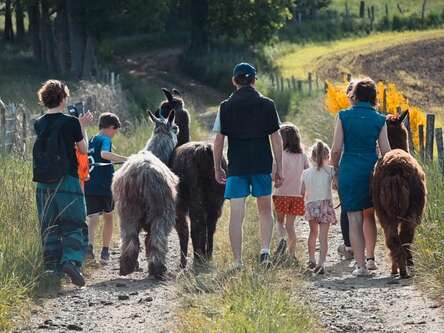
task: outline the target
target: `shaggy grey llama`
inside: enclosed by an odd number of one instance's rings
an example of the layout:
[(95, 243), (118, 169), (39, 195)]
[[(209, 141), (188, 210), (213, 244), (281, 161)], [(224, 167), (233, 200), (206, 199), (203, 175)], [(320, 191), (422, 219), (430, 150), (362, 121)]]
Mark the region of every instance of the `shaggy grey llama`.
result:
[(146, 232), (145, 243), (149, 274), (160, 279), (166, 271), (166, 254), (168, 250), (168, 237), (175, 224), (175, 203), (178, 180), (177, 176), (168, 168), (167, 164), (177, 143), (178, 128), (174, 122), (174, 111), (172, 111), (166, 119), (156, 117), (149, 111), (149, 116), (155, 125), (153, 133), (146, 146), (142, 151), (129, 157), (125, 163), (115, 174), (113, 179), (112, 188), (118, 214), (120, 218), (121, 234), (121, 240), (120, 275), (127, 275), (135, 271), (138, 267), (139, 241), (139, 233), (143, 228)]

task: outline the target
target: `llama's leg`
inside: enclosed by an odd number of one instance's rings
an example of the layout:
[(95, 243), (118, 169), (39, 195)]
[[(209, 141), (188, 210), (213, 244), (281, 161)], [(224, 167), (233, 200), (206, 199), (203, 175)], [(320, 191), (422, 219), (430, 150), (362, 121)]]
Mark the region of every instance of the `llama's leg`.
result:
[(166, 210), (163, 215), (153, 218), (148, 225), (150, 226), (150, 235), (147, 253), (149, 254), (148, 265), (149, 274), (157, 278), (162, 278), (167, 269), (166, 266), (166, 256), (168, 249), (168, 237), (171, 230), (175, 223), (175, 215), (174, 210), (172, 211)]
[(121, 240), (121, 246), (120, 269), (120, 275), (127, 275), (133, 273), (138, 267), (138, 258), (140, 245), (139, 241), (140, 221), (137, 219), (131, 218), (131, 216), (120, 214)]
[(213, 242), (214, 234), (216, 230), (216, 226), (219, 215), (217, 214), (208, 214), (207, 223), (207, 228), (206, 247), (205, 256), (206, 260), (210, 260), (212, 259), (213, 249)]
[(407, 277), (405, 257), (402, 247), (398, 232), (397, 223), (384, 226), (385, 237), (387, 245), (391, 252), (392, 262), (392, 273), (393, 275), (397, 274), (397, 268), (399, 268), (399, 272), (401, 277)]
[(406, 257), (406, 262), (407, 266), (412, 267), (414, 266), (411, 251), (411, 245), (413, 242), (415, 231), (415, 227), (414, 223), (408, 222), (403, 222), (401, 225), (400, 229), (400, 233), (399, 235), (402, 246), (404, 248)]
[(205, 212), (202, 211), (202, 209), (194, 208), (190, 208), (191, 232), (191, 236), (193, 245), (194, 259), (196, 262), (201, 263), (205, 261), (206, 245), (208, 229), (208, 226), (206, 222)]
[(181, 257), (180, 267), (185, 268), (187, 264), (188, 247), (189, 237), (189, 229), (186, 217), (186, 213), (181, 209), (177, 206), (176, 217), (176, 223), (175, 227), (178, 234), (179, 239), (180, 243)]

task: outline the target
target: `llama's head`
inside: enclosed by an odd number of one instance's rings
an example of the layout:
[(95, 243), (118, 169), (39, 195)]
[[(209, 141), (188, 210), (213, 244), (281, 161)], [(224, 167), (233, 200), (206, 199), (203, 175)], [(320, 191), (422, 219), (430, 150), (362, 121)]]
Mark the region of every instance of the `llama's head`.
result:
[(163, 162), (167, 164), (173, 151), (176, 146), (178, 141), (177, 136), (179, 132), (179, 128), (174, 121), (175, 116), (175, 112), (173, 109), (169, 114), (167, 118), (160, 117), (156, 117), (152, 112), (148, 111), (149, 116), (152, 121), (154, 125), (153, 133), (144, 150), (152, 152), (156, 156)]
[(408, 152), (409, 151), (408, 146), (408, 132), (406, 128), (403, 123), (404, 120), (408, 114), (408, 109), (400, 115), (389, 115), (386, 120), (388, 135), (389, 142), (392, 149), (401, 149)]
[(165, 118), (169, 115), (172, 110), (179, 111), (183, 109), (184, 107), (184, 102), (181, 94), (177, 89), (173, 88), (171, 91), (165, 88), (161, 88), (166, 98), (161, 104), (159, 109), (156, 113), (156, 116), (160, 116)]

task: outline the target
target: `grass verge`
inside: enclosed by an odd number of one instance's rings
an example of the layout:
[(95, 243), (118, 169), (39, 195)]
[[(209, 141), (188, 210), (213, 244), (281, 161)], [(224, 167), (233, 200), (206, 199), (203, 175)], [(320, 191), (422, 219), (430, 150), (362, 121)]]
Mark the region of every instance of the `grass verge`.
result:
[(417, 229), (416, 241), (414, 245), (414, 257), (417, 271), (416, 278), (417, 282), (429, 293), (436, 298), (444, 305), (444, 213), (443, 209), (444, 205), (444, 177), (442, 171), (436, 162), (425, 166), (427, 178), (428, 200), (425, 218), (423, 219), (422, 223)]
[(235, 271), (231, 270), (232, 255), (228, 237), (228, 206), (224, 211), (216, 235), (215, 245), (214, 266), (207, 271), (196, 274), (186, 274), (179, 279), (182, 303), (179, 313), (179, 324), (178, 331), (185, 332), (321, 332), (313, 313), (302, 295), (304, 289), (301, 270), (295, 262), (289, 261), (275, 267), (271, 270), (266, 271), (258, 265), (259, 246), (257, 209), (254, 200), (248, 200), (246, 217), (244, 224), (244, 232), (243, 253), (245, 268), (241, 271)]

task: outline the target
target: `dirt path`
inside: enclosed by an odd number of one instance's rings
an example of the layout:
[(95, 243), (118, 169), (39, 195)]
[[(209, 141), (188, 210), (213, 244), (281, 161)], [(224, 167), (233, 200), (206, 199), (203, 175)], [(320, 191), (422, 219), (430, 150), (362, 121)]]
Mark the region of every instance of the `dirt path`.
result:
[(175, 277), (178, 272), (179, 262), (178, 238), (173, 230), (169, 242), (168, 266), (169, 276), (166, 281), (160, 282), (148, 278), (147, 263), (143, 248), (139, 258), (140, 267), (144, 271), (134, 273), (127, 277), (119, 277), (119, 249), (115, 246), (111, 251), (111, 261), (108, 265), (89, 270), (86, 287), (78, 288), (69, 283), (58, 292), (41, 299), (41, 304), (34, 307), (31, 317), (27, 322), (23, 324), (21, 332), (62, 332), (77, 331), (106, 333), (113, 332), (170, 332), (175, 326), (174, 308), (177, 302)]
[[(328, 332), (341, 332), (354, 333), (360, 332), (433, 333), (444, 332), (444, 317), (442, 309), (438, 304), (425, 297), (415, 286), (412, 279), (406, 280), (391, 277), (383, 244), (379, 240), (376, 255), (379, 268), (371, 278), (355, 278), (351, 275), (353, 264), (351, 260), (344, 260), (337, 254), (337, 247), (343, 242), (339, 224), (331, 228), (329, 239), (329, 254), (327, 260), (327, 274), (323, 276), (309, 277), (308, 295), (318, 313), (322, 324)], [(309, 230), (307, 222), (298, 222), (297, 231), (302, 232), (301, 245), (306, 253), (306, 245), (305, 241), (308, 237)], [(382, 230), (379, 230), (379, 238), (383, 237)]]

